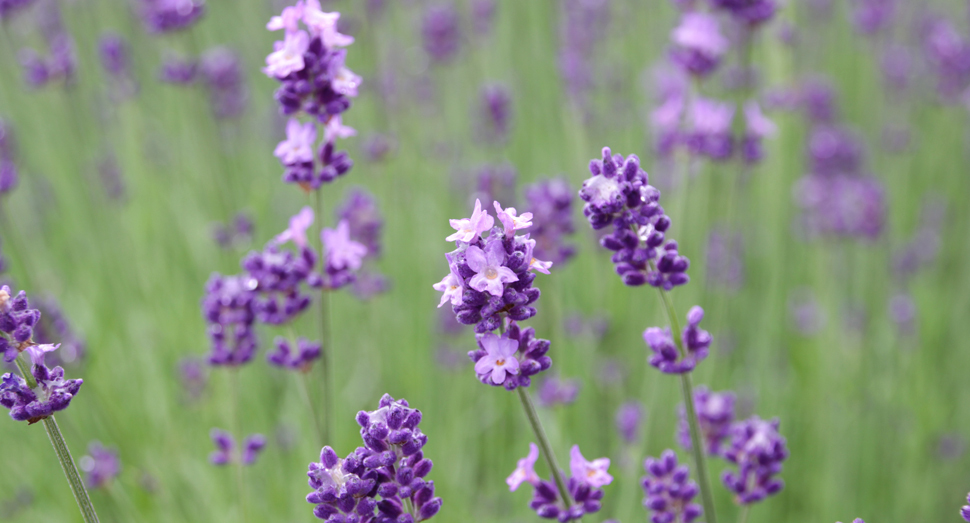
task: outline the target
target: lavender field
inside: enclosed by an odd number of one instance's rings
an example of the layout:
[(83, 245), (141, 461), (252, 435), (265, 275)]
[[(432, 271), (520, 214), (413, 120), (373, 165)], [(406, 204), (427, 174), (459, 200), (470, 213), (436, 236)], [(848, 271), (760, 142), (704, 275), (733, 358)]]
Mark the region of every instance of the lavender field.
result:
[(970, 328), (970, 5), (941, 0), (0, 0), (0, 407), (0, 522), (297, 522), (362, 523), (582, 521), (588, 523), (789, 523), (970, 521), (970, 419), (966, 415)]

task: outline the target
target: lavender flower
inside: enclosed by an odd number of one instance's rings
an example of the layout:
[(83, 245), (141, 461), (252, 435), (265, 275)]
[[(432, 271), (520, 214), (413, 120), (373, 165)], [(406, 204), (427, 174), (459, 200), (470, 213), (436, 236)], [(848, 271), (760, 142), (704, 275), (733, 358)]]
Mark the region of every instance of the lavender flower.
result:
[(374, 133), (364, 139), (362, 145), (362, 149), (366, 160), (372, 162), (381, 162), (391, 154), (395, 150), (396, 146), (395, 141), (392, 136), (380, 133)]
[(631, 155), (625, 159), (620, 155), (613, 155), (608, 147), (604, 147), (602, 160), (591, 160), (589, 168), (593, 176), (585, 181), (579, 195), (586, 203), (584, 213), (595, 231), (613, 225), (613, 233), (601, 238), (600, 245), (615, 252), (612, 258), (617, 272), (628, 286), (639, 286), (645, 283), (668, 290), (688, 282), (689, 259), (679, 255), (677, 243), (671, 240), (664, 244), (665, 232), (670, 227), (670, 221), (659, 204), (660, 191), (648, 183), (648, 175), (640, 166), (638, 157)]
[(663, 329), (652, 327), (645, 330), (643, 334), (644, 340), (654, 353), (649, 360), (650, 364), (665, 373), (672, 374), (681, 374), (692, 371), (698, 363), (707, 357), (711, 338), (709, 333), (699, 328), (699, 324), (705, 314), (700, 306), (693, 306), (687, 314), (687, 323), (682, 334), (682, 343), (685, 354), (680, 354), (671, 335), (669, 326)]
[(883, 185), (877, 178), (859, 175), (837, 175), (833, 176), (809, 175), (801, 179), (796, 186), (797, 203), (803, 210), (802, 220), (804, 228), (811, 234), (821, 236), (852, 237), (875, 239), (881, 235), (886, 222), (886, 197)]
[(540, 406), (547, 407), (552, 407), (558, 405), (567, 405), (575, 402), (580, 390), (580, 384), (579, 380), (573, 379), (569, 380), (554, 376), (550, 376), (544, 380), (538, 388), (537, 397), (537, 401)]
[(35, 324), (32, 338), (35, 343), (42, 344), (52, 344), (59, 340), (60, 349), (51, 355), (53, 365), (76, 365), (82, 360), (86, 352), (86, 345), (83, 339), (76, 334), (63, 311), (55, 299), (49, 296), (44, 296), (34, 302), (41, 315), (41, 319)]
[(325, 259), (323, 281), (323, 287), (330, 289), (336, 289), (354, 282), (355, 273), (361, 266), (364, 257), (367, 253), (367, 247), (351, 239), (350, 235), (349, 222), (344, 219), (339, 222), (336, 229), (324, 228), (321, 232), (321, 238), (324, 248)]
[(917, 312), (915, 303), (911, 296), (904, 293), (900, 293), (891, 298), (889, 304), (889, 314), (890, 318), (897, 327), (901, 334), (912, 334), (914, 330), (914, 326)]
[(533, 224), (530, 237), (537, 242), (532, 255), (541, 259), (550, 261), (554, 264), (559, 265), (569, 260), (575, 253), (575, 246), (564, 244), (564, 237), (575, 233), (572, 215), (573, 194), (567, 181), (563, 178), (554, 178), (540, 181), (525, 188), (525, 199), (533, 215)]
[(199, 71), (209, 93), (210, 104), (216, 118), (225, 119), (238, 117), (244, 110), (248, 95), (244, 80), (244, 76), (240, 59), (234, 51), (225, 47), (215, 47), (204, 52), (201, 56), (199, 62)]
[(366, 257), (371, 258), (379, 258), (382, 250), (381, 241), (382, 230), (384, 222), (374, 196), (362, 188), (353, 188), (348, 193), (342, 205), (337, 208), (336, 213), (338, 222), (346, 219), (348, 224), (351, 238), (365, 246), (367, 250)]
[(319, 462), (311, 463), (308, 470), (309, 486), (314, 490), (307, 495), (306, 500), (315, 505), (314, 516), (330, 523), (352, 521), (392, 521), (406, 523), (420, 522), (432, 518), (441, 508), (442, 500), (434, 495), (434, 482), (423, 479), (432, 471), (433, 462), (425, 457), (422, 450), (428, 439), (417, 426), (422, 418), (421, 412), (411, 408), (406, 400), (395, 400), (385, 393), (380, 402), (378, 409), (370, 412), (362, 411), (356, 415), (364, 445), (341, 460), (329, 445), (322, 449)]
[(187, 28), (196, 22), (205, 12), (204, 0), (141, 0), (141, 15), (146, 28), (153, 33), (162, 33), (171, 32)]
[[(26, 293), (22, 290), (11, 298), (11, 289), (6, 284), (0, 287), (0, 332), (6, 335), (2, 338), (16, 348), (17, 352), (21, 352), (33, 345), (32, 337), (35, 327), (41, 319), (41, 312), (36, 309), (31, 309)], [(5, 361), (13, 361), (12, 358)]]
[(722, 480), (728, 490), (734, 493), (739, 504), (755, 503), (780, 491), (784, 486), (784, 481), (774, 477), (781, 472), (783, 462), (789, 455), (785, 440), (778, 432), (779, 423), (777, 419), (766, 422), (755, 416), (747, 420), (736, 423), (731, 427), (731, 440), (729, 445), (723, 452), (722, 456), (729, 462), (738, 466), (737, 472), (725, 471), (722, 475)]
[(225, 276), (214, 273), (206, 284), (205, 294), (201, 303), (204, 318), (209, 325), (207, 331), (213, 347), (208, 358), (209, 364), (219, 366), (223, 365), (236, 366), (249, 362), (255, 354), (258, 341), (253, 327), (256, 317), (256, 295), (254, 291), (258, 283), (247, 275)]
[(10, 19), (18, 13), (34, 3), (34, 0), (0, 0), (0, 20), (5, 22)]
[(483, 135), (487, 140), (498, 143), (504, 143), (508, 138), (511, 126), (512, 110), (512, 101), (508, 88), (500, 84), (485, 84), (480, 91), (479, 112)]
[(552, 361), (546, 354), (550, 346), (549, 340), (536, 338), (534, 328), (521, 329), (515, 321), (511, 321), (506, 332), (500, 336), (491, 333), (479, 334), (477, 338), (479, 349), (468, 352), (468, 356), (475, 364), (475, 371), (478, 378), (484, 385), (501, 386), (510, 391), (520, 386), (527, 387), (531, 385), (531, 377), (551, 367)]
[[(865, 523), (861, 518), (857, 518), (853, 520), (853, 523)], [(842, 523), (840, 522), (835, 522), (838, 523)]]
[(894, 19), (896, 6), (894, 0), (856, 0), (852, 16), (854, 25), (859, 32), (865, 35), (873, 35), (887, 29), (892, 23)]
[(472, 19), (473, 29), (476, 34), (484, 36), (490, 33), (493, 25), (496, 12), (496, 0), (473, 0), (471, 4)]
[(99, 441), (94, 441), (89, 444), (89, 454), (80, 458), (78, 465), (81, 470), (86, 474), (86, 483), (89, 489), (94, 489), (106, 487), (110, 482), (120, 474), (121, 468), (121, 463), (116, 449), (104, 447)]
[(267, 361), (271, 364), (283, 368), (305, 372), (309, 371), (313, 362), (321, 356), (321, 344), (312, 342), (302, 337), (297, 340), (296, 345), (296, 351), (291, 346), (291, 342), (285, 338), (281, 337), (277, 337), (275, 341), (276, 352), (267, 353)]
[(249, 252), (240, 264), (246, 272), (247, 284), (251, 286), (252, 300), (252, 310), (259, 321), (274, 325), (287, 323), (306, 309), (311, 304), (311, 297), (302, 290), (302, 284), (307, 283), (316, 264), (316, 257), (311, 249), (304, 247), (297, 254), (290, 251), (281, 251), (275, 242), (269, 242), (262, 252)]
[(601, 500), (604, 494), (601, 488), (612, 483), (613, 478), (607, 471), (611, 461), (607, 458), (599, 458), (590, 462), (585, 459), (577, 445), (573, 446), (570, 453), (570, 477), (566, 478), (568, 492), (574, 503), (568, 511), (560, 498), (556, 485), (551, 481), (540, 479), (533, 469), (539, 454), (536, 444), (530, 444), (530, 452), (527, 457), (519, 461), (516, 469), (506, 480), (511, 490), (515, 490), (523, 483), (528, 483), (534, 487), (533, 499), (529, 505), (541, 518), (554, 519), (563, 522), (580, 519), (586, 514), (591, 514), (599, 511), (601, 507)]
[(629, 401), (622, 404), (618, 409), (615, 416), (615, 422), (617, 430), (624, 442), (628, 444), (634, 444), (640, 439), (640, 428), (644, 415), (644, 406), (638, 401)]
[(198, 69), (198, 64), (197, 60), (189, 58), (171, 55), (165, 58), (162, 65), (159, 70), (158, 77), (161, 82), (176, 85), (187, 85), (194, 82)]
[[(965, 505), (961, 507), (960, 514), (965, 521), (970, 522), (970, 505)], [(968, 504), (970, 504), (970, 494), (968, 494), (967, 499)]]
[(764, 155), (762, 142), (764, 138), (774, 136), (777, 131), (777, 127), (772, 121), (765, 117), (761, 111), (760, 106), (754, 101), (748, 101), (744, 107), (744, 112), (746, 123), (746, 133), (743, 140), (742, 153), (745, 162), (749, 164), (755, 164), (760, 162)]
[(98, 48), (100, 61), (103, 68), (108, 74), (111, 80), (111, 86), (115, 89), (117, 97), (122, 99), (137, 93), (138, 85), (131, 75), (131, 68), (128, 43), (120, 35), (113, 33), (105, 33), (99, 39)]
[(721, 34), (717, 19), (712, 15), (698, 11), (683, 13), (680, 25), (672, 32), (671, 37), (674, 47), (671, 52), (671, 57), (674, 62), (689, 73), (697, 77), (705, 77), (716, 69), (723, 55), (727, 52), (729, 44), (726, 38)]
[[(714, 393), (704, 386), (695, 388), (694, 395), (694, 404), (697, 415), (700, 433), (704, 443), (705, 451), (708, 455), (717, 456), (721, 454), (723, 444), (730, 434), (731, 429), (735, 416), (735, 395), (731, 392)], [(690, 450), (692, 446), (689, 427), (685, 410), (682, 405), (678, 410), (679, 420), (677, 434), (678, 441), (685, 449)]]
[(697, 484), (689, 479), (689, 468), (685, 465), (678, 465), (676, 455), (673, 450), (668, 449), (663, 452), (660, 458), (648, 457), (644, 462), (644, 468), (648, 474), (640, 479), (645, 495), (643, 504), (651, 513), (651, 522), (656, 523), (667, 523), (676, 522), (690, 523), (703, 513), (701, 506), (692, 501), (699, 491)]
[(422, 33), (424, 50), (435, 63), (449, 63), (458, 53), (461, 41), (458, 13), (453, 4), (447, 3), (429, 6), (423, 15), (422, 26)]
[(731, 130), (735, 109), (733, 105), (703, 98), (697, 98), (690, 107), (690, 114), (693, 125), (686, 137), (686, 144), (690, 152), (697, 155), (705, 155), (716, 161), (722, 161), (730, 159), (734, 150), (734, 142)]
[(237, 460), (244, 465), (252, 465), (265, 446), (267, 442), (266, 438), (260, 434), (253, 434), (249, 436), (243, 441), (241, 450), (238, 456), (235, 450), (236, 444), (235, 438), (228, 432), (215, 428), (211, 431), (210, 436), (217, 449), (210, 454), (209, 461), (214, 465), (221, 466), (233, 463)]
[(46, 35), (49, 52), (48, 57), (43, 57), (31, 48), (22, 49), (18, 55), (24, 74), (25, 81), (30, 88), (40, 88), (52, 82), (59, 81), (66, 85), (72, 85), (76, 78), (77, 64), (78, 60), (73, 38), (60, 26), (58, 22), (50, 33)]

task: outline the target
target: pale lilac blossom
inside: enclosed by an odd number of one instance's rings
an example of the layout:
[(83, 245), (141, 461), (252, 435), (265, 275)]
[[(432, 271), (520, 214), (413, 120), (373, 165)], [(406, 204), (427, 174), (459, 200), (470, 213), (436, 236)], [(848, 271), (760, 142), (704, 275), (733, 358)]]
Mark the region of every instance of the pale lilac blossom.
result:
[(528, 483), (534, 486), (538, 484), (540, 479), (534, 469), (534, 466), (538, 459), (539, 455), (539, 451), (536, 444), (530, 442), (530, 450), (527, 456), (519, 460), (516, 468), (510, 476), (506, 480), (510, 491), (515, 491), (523, 483)]
[(518, 278), (512, 270), (504, 266), (506, 255), (502, 242), (495, 242), (489, 242), (484, 250), (476, 246), (469, 246), (465, 253), (467, 264), (477, 274), (471, 278), (469, 283), (472, 288), (480, 292), (486, 292), (500, 298), (504, 292), (504, 284), (518, 281)]
[(574, 445), (570, 452), (570, 468), (573, 478), (583, 482), (593, 488), (597, 488), (608, 485), (612, 482), (613, 478), (607, 471), (610, 464), (610, 458), (602, 458), (596, 459), (591, 462), (586, 460), (581, 453), (578, 445)]
[(324, 133), (324, 142), (332, 142), (338, 138), (342, 139), (354, 136), (357, 134), (355, 129), (351, 127), (343, 125), (341, 115), (337, 115), (330, 117), (325, 126)]
[(345, 219), (340, 221), (336, 229), (324, 228), (321, 232), (321, 239), (323, 243), (327, 259), (327, 264), (335, 269), (341, 269), (348, 268), (355, 271), (361, 267), (363, 257), (367, 254), (367, 248), (363, 245), (350, 239), (349, 222)]
[(498, 218), (503, 225), (506, 237), (510, 238), (514, 236), (516, 230), (524, 229), (532, 226), (532, 221), (533, 214), (530, 212), (523, 213), (521, 216), (517, 216), (517, 212), (515, 208), (511, 207), (504, 209), (498, 201), (493, 202)]
[(275, 42), (274, 47), (274, 52), (266, 57), (266, 67), (262, 70), (268, 76), (282, 79), (294, 72), (303, 70), (305, 66), (304, 55), (309, 46), (309, 36), (305, 31), (300, 30), (286, 34), (283, 42)]
[(296, 118), (291, 118), (288, 123), (286, 130), (287, 138), (278, 144), (273, 154), (279, 158), (284, 165), (292, 165), (309, 162), (312, 162), (314, 158), (314, 144), (317, 134), (316, 126), (314, 122), (309, 122), (302, 124)]
[(354, 42), (354, 37), (338, 33), (337, 24), (341, 15), (338, 11), (329, 13), (322, 11), (320, 4), (318, 0), (307, 0), (303, 13), (303, 20), (306, 25), (314, 36), (319, 36), (327, 49), (331, 49), (335, 47), (346, 47)]
[(305, 206), (299, 213), (291, 217), (289, 223), (289, 228), (276, 236), (275, 241), (280, 244), (292, 241), (301, 249), (306, 247), (307, 243), (307, 239), (306, 232), (312, 224), (314, 220), (314, 213), (311, 207)]
[(285, 29), (287, 33), (298, 32), (298, 24), (304, 13), (304, 4), (302, 0), (295, 4), (297, 5), (285, 7), (280, 15), (272, 17), (266, 26), (266, 30), (275, 31)]
[(507, 374), (517, 375), (519, 371), (519, 362), (514, 356), (518, 349), (518, 341), (505, 337), (500, 337), (491, 333), (480, 336), (481, 344), (487, 353), (475, 363), (474, 371), (481, 376), (488, 376), (492, 384), (499, 385), (504, 384)]
[(456, 241), (471, 242), (483, 232), (489, 230), (494, 224), (494, 218), (482, 209), (481, 201), (477, 199), (474, 210), (470, 218), (457, 220), (453, 219), (449, 220), (450, 226), (458, 231), (447, 237), (445, 241)]

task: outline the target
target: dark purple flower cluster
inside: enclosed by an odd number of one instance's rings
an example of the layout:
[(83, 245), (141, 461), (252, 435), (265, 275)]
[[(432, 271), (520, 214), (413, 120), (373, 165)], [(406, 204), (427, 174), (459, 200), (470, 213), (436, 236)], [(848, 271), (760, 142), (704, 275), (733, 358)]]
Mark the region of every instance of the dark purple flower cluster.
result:
[(21, 352), (34, 343), (32, 340), (35, 327), (40, 322), (41, 314), (39, 310), (30, 308), (29, 302), (26, 293), (22, 290), (12, 297), (10, 288), (4, 284), (0, 289), (0, 331), (3, 335), (0, 340), (3, 345), (5, 361), (10, 362), (15, 357), (9, 357), (12, 349)]
[(738, 471), (725, 471), (722, 475), (722, 480), (727, 489), (734, 493), (738, 502), (742, 504), (749, 504), (757, 502), (782, 490), (785, 482), (775, 477), (782, 470), (782, 463), (789, 455), (785, 439), (778, 432), (780, 422), (776, 420), (766, 421), (756, 416), (734, 424), (731, 428), (731, 439), (728, 447), (723, 450), (722, 456), (728, 461), (738, 466)]
[(689, 468), (685, 465), (678, 465), (677, 457), (673, 450), (668, 449), (663, 452), (659, 458), (648, 457), (644, 462), (644, 469), (648, 474), (640, 479), (645, 495), (643, 504), (651, 513), (651, 523), (690, 523), (703, 513), (701, 506), (691, 501), (700, 492), (697, 484), (689, 479)]
[(13, 149), (14, 150), (12, 133), (8, 124), (4, 121), (0, 119), (0, 196), (9, 193), (18, 185), (19, 179), (17, 167), (14, 161)]
[(207, 332), (213, 347), (207, 361), (212, 365), (238, 366), (247, 363), (254, 357), (258, 342), (253, 326), (256, 320), (255, 303), (256, 297), (254, 291), (258, 283), (247, 275), (224, 276), (215, 272), (206, 284), (205, 294), (201, 303), (204, 318), (209, 325)]
[(704, 312), (700, 306), (693, 306), (687, 314), (687, 324), (684, 328), (681, 339), (684, 355), (674, 341), (669, 327), (662, 328), (652, 327), (645, 330), (643, 334), (644, 340), (654, 353), (649, 359), (650, 364), (665, 373), (672, 374), (680, 374), (691, 372), (699, 362), (703, 361), (708, 355), (711, 337), (707, 331), (699, 328), (699, 324), (703, 318)]
[(288, 322), (308, 308), (311, 302), (310, 296), (302, 291), (301, 287), (303, 283), (319, 281), (319, 277), (312, 272), (318, 259), (311, 249), (304, 247), (295, 253), (288, 250), (282, 250), (273, 242), (269, 242), (262, 252), (250, 252), (242, 261), (241, 266), (247, 273), (247, 280), (250, 285), (255, 285), (251, 290), (255, 294), (252, 305), (257, 319), (262, 322), (273, 325), (280, 325)]
[(589, 168), (593, 176), (585, 181), (579, 195), (586, 203), (584, 213), (593, 229), (598, 230), (613, 225), (614, 231), (601, 239), (601, 246), (616, 252), (612, 257), (617, 273), (626, 285), (637, 286), (647, 283), (652, 286), (669, 290), (676, 286), (685, 284), (690, 280), (686, 273), (690, 260), (679, 254), (676, 241), (665, 241), (665, 234), (671, 223), (659, 203), (660, 191), (648, 183), (648, 175), (640, 166), (638, 156), (631, 155), (625, 159), (619, 154), (613, 155), (609, 147), (604, 147), (602, 160), (591, 160)]
[(574, 195), (566, 179), (560, 177), (542, 180), (525, 188), (525, 200), (533, 215), (533, 226), (530, 233), (536, 244), (533, 254), (538, 258), (550, 261), (555, 265), (559, 265), (569, 260), (576, 252), (575, 246), (564, 244), (564, 237), (575, 233), (572, 214)]
[(64, 379), (64, 369), (60, 367), (49, 368), (42, 361), (32, 364), (31, 373), (37, 387), (31, 388), (22, 376), (7, 373), (0, 377), (0, 405), (10, 410), (10, 417), (17, 421), (26, 421), (33, 424), (67, 408), (73, 398), (78, 392), (83, 382), (81, 379)]
[(395, 400), (386, 393), (380, 401), (378, 409), (370, 412), (360, 411), (356, 418), (364, 444), (342, 460), (329, 445), (321, 449), (320, 462), (310, 463), (308, 473), (309, 485), (313, 490), (305, 499), (315, 505), (314, 516), (330, 523), (414, 523), (430, 519), (440, 511), (442, 499), (434, 496), (434, 482), (424, 480), (433, 468), (432, 461), (424, 457), (422, 449), (427, 442), (427, 436), (420, 431), (421, 411), (410, 408), (406, 400)]
[(295, 350), (290, 341), (282, 337), (277, 337), (274, 343), (277, 351), (267, 353), (267, 361), (271, 364), (282, 368), (286, 368), (303, 372), (308, 372), (314, 361), (320, 357), (322, 348), (321, 344), (312, 342), (302, 337), (297, 340)]
[(457, 55), (461, 44), (460, 21), (458, 13), (453, 4), (449, 3), (444, 3), (429, 6), (424, 13), (422, 23), (422, 33), (424, 50), (434, 62), (443, 63), (449, 62)]
[(153, 33), (162, 33), (175, 31), (187, 28), (197, 21), (205, 12), (204, 0), (141, 0), (141, 15), (146, 28)]
[(734, 19), (750, 27), (755, 27), (763, 24), (769, 21), (774, 15), (778, 7), (776, 0), (709, 0), (712, 8), (726, 12), (731, 15)]
[(511, 128), (512, 110), (512, 101), (510, 92), (506, 86), (492, 83), (484, 85), (480, 90), (478, 111), (481, 124), (481, 133), (486, 140), (503, 144), (507, 139)]
[(491, 333), (481, 334), (476, 337), (479, 348), (468, 352), (468, 356), (475, 364), (476, 375), (482, 383), (494, 386), (501, 386), (510, 391), (520, 387), (530, 387), (532, 377), (550, 368), (553, 360), (547, 355), (551, 342), (536, 337), (534, 329), (530, 327), (521, 329), (515, 321), (510, 321), (507, 332), (499, 336)]
[(121, 464), (117, 449), (107, 448), (97, 441), (89, 443), (88, 455), (81, 457), (78, 463), (79, 468), (85, 473), (85, 482), (88, 488), (95, 489), (105, 487), (116, 477), (120, 474)]
[(563, 506), (555, 484), (547, 480), (541, 480), (536, 483), (532, 501), (529, 506), (542, 518), (549, 519), (555, 519), (560, 522), (579, 520), (588, 513), (594, 513), (599, 511), (601, 507), (601, 500), (604, 494), (603, 489), (596, 489), (576, 477), (569, 477), (567, 481), (567, 488), (570, 496), (574, 502), (568, 510)]
[(970, 494), (967, 495), (967, 501), (968, 505), (961, 506), (960, 515), (965, 521), (970, 522)]
[(235, 118), (242, 114), (245, 108), (248, 95), (241, 63), (237, 53), (227, 47), (215, 47), (204, 52), (199, 58), (199, 72), (208, 90), (210, 105), (216, 118), (223, 119)]
[[(714, 456), (720, 455), (723, 443), (729, 436), (735, 417), (735, 395), (731, 392), (712, 393), (705, 385), (695, 388), (694, 395), (694, 405), (698, 420), (700, 433), (705, 445), (705, 450), (707, 454)], [(679, 409), (679, 420), (677, 434), (678, 441), (685, 449), (690, 450), (692, 446), (689, 427), (686, 415), (686, 411), (682, 405)]]
[(238, 459), (242, 465), (252, 465), (265, 446), (267, 442), (266, 438), (260, 434), (253, 434), (247, 437), (243, 442), (240, 455), (236, 456), (235, 450), (236, 442), (235, 438), (229, 433), (219, 429), (215, 428), (211, 431), (210, 436), (217, 449), (211, 453), (209, 459), (210, 463), (219, 466), (226, 465), (234, 462)]

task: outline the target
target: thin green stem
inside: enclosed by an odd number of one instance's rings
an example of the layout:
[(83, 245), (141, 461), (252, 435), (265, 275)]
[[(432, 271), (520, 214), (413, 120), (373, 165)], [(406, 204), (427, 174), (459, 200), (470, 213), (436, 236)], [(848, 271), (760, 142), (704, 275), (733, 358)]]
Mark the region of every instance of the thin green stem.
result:
[(247, 521), (247, 507), (245, 491), (244, 475), (242, 459), (242, 450), (241, 446), (244, 440), (241, 428), (239, 379), (238, 374), (239, 370), (237, 366), (229, 368), (230, 391), (232, 407), (231, 429), (239, 447), (239, 454), (233, 457), (236, 478), (237, 496), (240, 502), (241, 518), (243, 522)]
[[(717, 523), (712, 493), (706, 465), (706, 460), (704, 448), (701, 437), (698, 420), (693, 400), (693, 389), (690, 371), (680, 375), (683, 395), (691, 440), (691, 449), (700, 488), (705, 515), (708, 523)], [(686, 354), (681, 337), (681, 330), (670, 295), (660, 287), (659, 291), (672, 331), (672, 336), (679, 352), (682, 357)]]
[[(333, 387), (329, 358), (332, 342), (330, 320), (330, 309), (329, 305), (330, 293), (325, 286), (321, 288), (320, 305), (321, 349), (320, 364), (323, 377), (323, 385), (324, 393), (322, 411), (323, 409), (323, 419), (322, 438), (325, 443), (330, 441), (331, 411)], [(315, 193), (316, 202), (316, 215), (321, 225), (321, 232), (323, 227), (324, 205), (322, 191), (318, 188)], [(325, 259), (320, 261), (325, 264)]]
[[(43, 419), (44, 426), (79, 508), (85, 523), (97, 523), (99, 520), (74, 460), (53, 415)], [(36, 388), (37, 384), (23, 358), (18, 357), (15, 361), (28, 386), (32, 389)]]
[(299, 371), (298, 385), (310, 412), (312, 419), (320, 445), (322, 446), (328, 443), (324, 436), (324, 432), (320, 422), (319, 417), (313, 404), (312, 397), (309, 392), (307, 372)]
[(741, 508), (738, 519), (738, 523), (747, 523), (749, 513), (751, 504), (744, 504)]
[(562, 473), (530, 396), (525, 387), (518, 387), (517, 390), (526, 415), (538, 441), (539, 446), (553, 477), (560, 495), (563, 499), (567, 511), (571, 508), (572, 502), (563, 480)]

